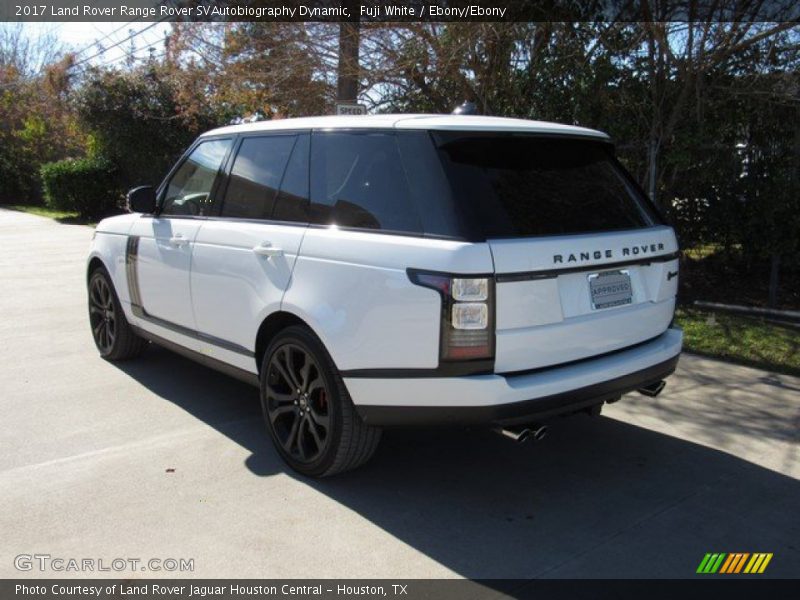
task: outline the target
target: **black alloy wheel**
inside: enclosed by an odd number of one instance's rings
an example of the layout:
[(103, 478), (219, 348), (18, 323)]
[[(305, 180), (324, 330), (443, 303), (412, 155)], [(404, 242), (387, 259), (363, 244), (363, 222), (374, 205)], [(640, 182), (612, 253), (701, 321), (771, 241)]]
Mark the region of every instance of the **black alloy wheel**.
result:
[(325, 477), (358, 467), (373, 455), (381, 436), (380, 428), (366, 425), (358, 414), (338, 370), (322, 342), (308, 327), (299, 324), (289, 326), (277, 333), (268, 345), (262, 357), (260, 375), (262, 408), (266, 426), (278, 453), (289, 466), (301, 474), (312, 477)]
[(117, 324), (118, 318), (111, 289), (105, 277), (99, 276), (94, 276), (91, 281), (89, 291), (89, 312), (91, 328), (95, 343), (103, 356), (109, 355), (113, 349), (117, 333)]
[(129, 324), (107, 271), (104, 267), (98, 267), (92, 271), (88, 283), (88, 304), (90, 325), (95, 345), (104, 359), (115, 361), (133, 358), (139, 355), (149, 343), (137, 334), (136, 330)]
[(286, 453), (299, 462), (313, 464), (325, 451), (330, 441), (331, 420), (328, 390), (318, 364), (308, 352), (297, 344), (287, 343), (275, 349), (271, 357), (266, 377), (266, 410), (276, 438)]

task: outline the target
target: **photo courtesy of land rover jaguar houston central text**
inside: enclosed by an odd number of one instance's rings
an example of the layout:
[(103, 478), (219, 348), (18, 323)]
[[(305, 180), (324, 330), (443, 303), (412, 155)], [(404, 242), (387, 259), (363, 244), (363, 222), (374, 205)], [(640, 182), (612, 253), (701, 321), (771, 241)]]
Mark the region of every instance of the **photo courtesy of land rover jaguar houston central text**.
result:
[(598, 413), (602, 404), (635, 390), (654, 397), (676, 366), (682, 345), (682, 331), (672, 326), (678, 279), (678, 249), (675, 235), (614, 155), (608, 135), (589, 129), (544, 122), (465, 115), (376, 115), (288, 119), (223, 127), (199, 136), (157, 189), (139, 186), (128, 194), (129, 214), (102, 220), (92, 241), (87, 274), (90, 325), (100, 355), (111, 361), (135, 357), (150, 341), (259, 386), (265, 423), (279, 453), (293, 469), (310, 476), (325, 476), (356, 467), (372, 456), (385, 425), (485, 424), (515, 439), (541, 436), (548, 418), (578, 412)]

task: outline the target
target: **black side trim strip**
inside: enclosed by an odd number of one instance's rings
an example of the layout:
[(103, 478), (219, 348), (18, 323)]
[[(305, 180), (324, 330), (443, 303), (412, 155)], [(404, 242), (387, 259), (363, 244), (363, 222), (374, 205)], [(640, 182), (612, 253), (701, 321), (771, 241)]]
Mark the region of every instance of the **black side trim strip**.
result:
[(149, 314), (143, 309), (143, 313), (140, 317), (154, 324), (165, 328), (180, 334), (197, 339), (226, 350), (249, 357), (254, 357), (255, 353), (239, 345), (217, 337), (182, 326)]
[(256, 387), (259, 387), (260, 384), (258, 375), (233, 366), (208, 356), (191, 350), (164, 338), (135, 326), (130, 325), (138, 335), (182, 356)]
[(507, 425), (531, 423), (570, 413), (617, 398), (622, 395), (666, 378), (675, 370), (679, 357), (678, 355), (668, 360), (639, 371), (590, 386), (548, 396), (506, 404), (470, 407), (356, 405), (357, 411), (366, 424), (385, 426), (480, 424), (503, 424)]
[(654, 263), (668, 262), (679, 258), (680, 253), (677, 251), (669, 254), (652, 257), (628, 260), (611, 263), (578, 266), (558, 269), (553, 269), (538, 271), (501, 274), (496, 275), (496, 281), (499, 283), (524, 281), (545, 279), (549, 279), (570, 273), (599, 271), (637, 265), (645, 266)]
[(126, 245), (126, 275), (130, 299), (131, 303), (134, 308), (134, 314), (136, 314), (137, 310), (141, 310), (141, 300), (139, 288), (137, 267), (139, 236), (129, 236)]
[(232, 352), (253, 358), (256, 354), (246, 348), (234, 343), (160, 318), (148, 313), (142, 303), (138, 277), (138, 254), (139, 236), (129, 236), (126, 246), (126, 274), (132, 311), (137, 317), (185, 336), (191, 337)]

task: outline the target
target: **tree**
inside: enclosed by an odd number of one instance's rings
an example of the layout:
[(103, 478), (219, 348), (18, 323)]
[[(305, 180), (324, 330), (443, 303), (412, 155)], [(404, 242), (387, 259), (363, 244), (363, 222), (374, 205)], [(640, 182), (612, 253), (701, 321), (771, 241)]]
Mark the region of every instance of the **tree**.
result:
[(335, 94), (335, 78), (329, 51), (334, 37), (332, 26), (312, 23), (237, 23), (221, 25), (202, 25), (192, 24), (176, 25), (170, 50), (171, 61), (182, 66), (179, 74), (186, 89), (196, 91), (193, 101), (186, 102), (187, 107), (211, 104), (231, 118), (241, 120), (326, 114), (333, 105)]
[(77, 119), (72, 104), (73, 81), (69, 74), (73, 58), (49, 35), (29, 36), (20, 24), (0, 24), (0, 200), (11, 202), (28, 202), (40, 199), (39, 169), (42, 164), (75, 154), (82, 154), (86, 138), (77, 126)]
[(51, 30), (42, 30), (33, 34), (21, 23), (8, 23), (0, 23), (0, 72), (6, 72), (10, 68), (21, 78), (30, 80), (35, 79), (43, 72), (46, 66), (58, 62), (67, 51)]
[(181, 89), (173, 69), (168, 65), (150, 62), (126, 72), (94, 69), (89, 72), (78, 95), (77, 102), (81, 122), (92, 137), (92, 153), (107, 158), (115, 164), (120, 175), (120, 185), (126, 187), (137, 185), (158, 183), (186, 148), (200, 133), (225, 123), (212, 106), (188, 110), (180, 103)]

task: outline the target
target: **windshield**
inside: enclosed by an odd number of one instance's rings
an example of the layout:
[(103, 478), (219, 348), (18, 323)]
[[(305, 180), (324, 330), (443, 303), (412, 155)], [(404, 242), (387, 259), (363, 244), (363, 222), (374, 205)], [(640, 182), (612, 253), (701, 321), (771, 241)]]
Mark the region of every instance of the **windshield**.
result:
[(475, 232), (483, 238), (499, 238), (572, 234), (644, 228), (657, 224), (659, 219), (613, 156), (611, 146), (604, 142), (573, 138), (541, 137), (523, 134), (460, 132), (434, 132), (433, 136), (456, 204)]

